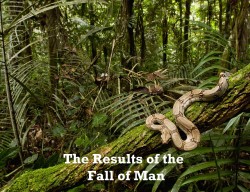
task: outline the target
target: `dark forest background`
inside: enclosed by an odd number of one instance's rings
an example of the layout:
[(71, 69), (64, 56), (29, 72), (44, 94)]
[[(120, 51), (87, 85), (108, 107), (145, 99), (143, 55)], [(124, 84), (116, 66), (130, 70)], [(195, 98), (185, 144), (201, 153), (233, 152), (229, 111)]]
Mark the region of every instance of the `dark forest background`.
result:
[[(147, 116), (156, 112), (165, 113), (171, 110), (175, 100), (185, 92), (197, 88), (210, 88), (217, 84), (219, 72), (224, 71), (235, 72), (249, 64), (250, 58), (250, 8), (248, 0), (78, 0), (69, 1), (38, 0), (1, 0), (0, 41), (1, 48), (0, 99), (0, 186), (4, 185), (17, 174), (27, 169), (45, 168), (64, 162), (63, 153), (75, 153), (82, 155), (117, 138), (133, 128), (144, 123)], [(157, 191), (159, 186), (172, 191), (209, 191), (246, 191), (250, 188), (249, 133), (250, 128), (249, 113), (244, 112), (204, 135), (202, 146), (213, 146), (213, 154), (201, 150), (202, 157), (186, 156), (185, 164), (177, 170), (158, 165), (152, 168), (154, 172), (165, 171), (168, 182), (142, 182), (137, 186), (148, 186), (148, 191)], [(85, 188), (86, 191), (105, 190), (106, 184), (93, 184)], [(127, 186), (128, 191), (136, 187), (138, 183), (132, 183)], [(196, 165), (198, 160), (201, 164)]]

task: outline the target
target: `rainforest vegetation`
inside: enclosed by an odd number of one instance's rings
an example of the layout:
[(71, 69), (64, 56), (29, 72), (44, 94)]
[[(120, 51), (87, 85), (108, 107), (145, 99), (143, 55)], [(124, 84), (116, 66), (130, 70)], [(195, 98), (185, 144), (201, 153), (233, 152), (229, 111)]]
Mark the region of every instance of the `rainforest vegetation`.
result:
[[(0, 0), (0, 62), (1, 66), (0, 77), (0, 190), (5, 191), (171, 191), (190, 191), (247, 192), (250, 188), (250, 32), (250, 9), (249, 0), (58, 0)], [(171, 142), (162, 145), (160, 134), (145, 127), (145, 120), (151, 113), (163, 113), (173, 121), (172, 108), (175, 100), (185, 93), (197, 88), (210, 89), (216, 85), (221, 71), (230, 72), (229, 87), (224, 96), (210, 103), (197, 102), (188, 108), (186, 116), (195, 123), (202, 133), (201, 141), (196, 149), (187, 152), (176, 149)], [(131, 155), (141, 156), (143, 159), (160, 154), (159, 163), (151, 164), (143, 161), (139, 164), (65, 164), (64, 154), (74, 154), (91, 159), (92, 154), (101, 154), (110, 158)], [(121, 180), (107, 181), (87, 180), (87, 173), (90, 169), (102, 173), (110, 169), (116, 174), (137, 171), (164, 175), (165, 180), (147, 181)], [(166, 164), (162, 162), (164, 155), (183, 158), (183, 164)]]

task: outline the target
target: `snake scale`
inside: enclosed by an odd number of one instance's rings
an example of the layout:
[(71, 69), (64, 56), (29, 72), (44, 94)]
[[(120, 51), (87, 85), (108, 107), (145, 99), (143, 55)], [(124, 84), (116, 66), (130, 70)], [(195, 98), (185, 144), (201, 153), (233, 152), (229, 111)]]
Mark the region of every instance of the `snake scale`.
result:
[[(188, 92), (183, 95), (174, 103), (173, 110), (173, 114), (175, 118), (176, 125), (162, 114), (157, 113), (151, 115), (147, 117), (146, 122), (146, 126), (151, 129), (160, 131), (163, 144), (164, 143), (168, 143), (171, 138), (176, 148), (182, 150), (187, 151), (195, 149), (200, 141), (200, 133), (197, 127), (190, 120), (186, 118), (184, 113), (187, 107), (191, 105), (194, 101), (212, 101), (219, 97), (223, 95), (227, 89), (229, 84), (228, 81), (229, 75), (228, 71), (220, 73), (220, 78), (218, 84), (213, 88), (209, 90), (196, 89)], [(186, 135), (186, 139), (184, 141), (181, 137), (177, 128), (177, 125)]]

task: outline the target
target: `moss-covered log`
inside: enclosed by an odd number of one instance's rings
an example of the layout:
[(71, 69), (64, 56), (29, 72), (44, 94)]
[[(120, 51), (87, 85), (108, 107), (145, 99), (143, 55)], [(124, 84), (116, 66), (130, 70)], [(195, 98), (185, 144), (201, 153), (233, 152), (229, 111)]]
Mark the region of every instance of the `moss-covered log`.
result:
[[(144, 124), (135, 128), (116, 140), (108, 144), (97, 149), (86, 155), (90, 161), (86, 164), (62, 164), (44, 169), (40, 169), (33, 171), (28, 171), (9, 183), (9, 184), (2, 189), (5, 191), (58, 191), (75, 186), (81, 183), (87, 182), (87, 175), (89, 170), (95, 170), (98, 172), (109, 169), (115, 170), (117, 169), (122, 170), (125, 165), (115, 164), (93, 164), (92, 154), (100, 154), (103, 156), (125, 156), (128, 154), (144, 157), (162, 147), (160, 133), (152, 131), (146, 128)], [(211, 103), (196, 103), (189, 107), (186, 114), (188, 118), (194, 122), (202, 132), (221, 124), (239, 113), (248, 109), (249, 111), (250, 99), (250, 64), (240, 71), (232, 75), (229, 80), (230, 85), (224, 96), (216, 101)], [(168, 113), (167, 116), (171, 119), (173, 119), (172, 114)], [(167, 144), (163, 146), (167, 149)]]

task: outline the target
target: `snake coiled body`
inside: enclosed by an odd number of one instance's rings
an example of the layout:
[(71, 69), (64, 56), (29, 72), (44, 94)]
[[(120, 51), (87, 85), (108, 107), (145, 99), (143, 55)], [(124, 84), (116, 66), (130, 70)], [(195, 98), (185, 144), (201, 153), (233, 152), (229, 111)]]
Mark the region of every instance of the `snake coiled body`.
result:
[[(167, 144), (171, 138), (176, 148), (181, 150), (188, 151), (196, 148), (200, 140), (200, 133), (197, 127), (190, 120), (186, 118), (184, 113), (186, 108), (196, 101), (212, 101), (219, 97), (223, 95), (227, 89), (229, 84), (228, 81), (229, 73), (225, 73), (220, 73), (220, 78), (218, 84), (213, 88), (209, 90), (196, 89), (186, 93), (182, 96), (174, 103), (173, 110), (173, 114), (175, 118), (176, 125), (162, 114), (157, 113), (149, 116), (146, 120), (146, 126), (153, 130), (157, 130), (161, 132), (162, 142)], [(177, 128), (177, 125), (186, 135), (186, 139), (184, 141), (181, 137)]]

